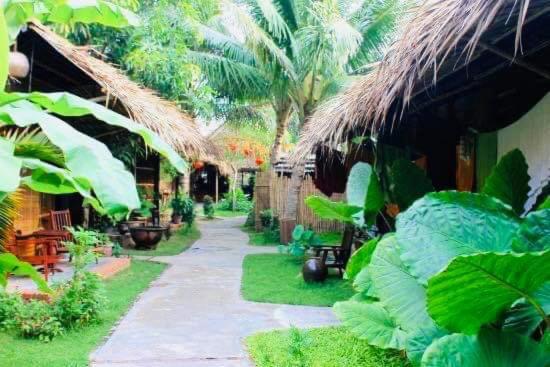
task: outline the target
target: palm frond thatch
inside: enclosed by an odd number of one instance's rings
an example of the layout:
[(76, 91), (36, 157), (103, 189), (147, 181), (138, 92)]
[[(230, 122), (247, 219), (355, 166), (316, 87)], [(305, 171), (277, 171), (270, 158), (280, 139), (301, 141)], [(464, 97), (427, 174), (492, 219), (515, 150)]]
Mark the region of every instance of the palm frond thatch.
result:
[(408, 21), (403, 25), (401, 31), (402, 37), (392, 45), (382, 61), (371, 72), (340, 95), (319, 107), (302, 132), (300, 141), (292, 159), (298, 161), (306, 157), (317, 145), (324, 143), (333, 147), (345, 140), (351, 132), (360, 133), (375, 132), (388, 123), (392, 124), (402, 116), (415, 94), (429, 83), (436, 84), (442, 65), (449, 62), (451, 53), (463, 63), (468, 63), (476, 51), (482, 37), (496, 22), (504, 24), (514, 24), (516, 35), (515, 42), (516, 52), (521, 48), (521, 32), (531, 5), (545, 1), (542, 0), (428, 0), (413, 9)]
[(196, 126), (194, 119), (189, 115), (183, 112), (173, 103), (163, 99), (150, 89), (141, 86), (131, 80), (115, 67), (90, 55), (85, 48), (75, 46), (65, 39), (56, 34), (44, 25), (35, 22), (28, 25), (35, 32), (57, 51), (99, 84), (109, 97), (118, 100), (126, 109), (130, 118), (155, 132), (166, 142), (183, 155), (189, 157), (202, 157), (210, 154), (208, 141), (201, 135)]

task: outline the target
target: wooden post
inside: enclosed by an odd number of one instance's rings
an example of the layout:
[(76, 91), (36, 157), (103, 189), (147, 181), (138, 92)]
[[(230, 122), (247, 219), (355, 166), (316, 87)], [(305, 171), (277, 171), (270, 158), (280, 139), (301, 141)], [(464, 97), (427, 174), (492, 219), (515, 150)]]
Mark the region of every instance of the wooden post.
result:
[(255, 227), (256, 231), (261, 231), (262, 227), (260, 217), (261, 210), (262, 211), (270, 208), (270, 186), (269, 182), (270, 172), (258, 172), (256, 177), (255, 190)]
[(215, 201), (217, 205), (219, 201), (219, 170), (216, 166), (216, 171), (215, 188)]

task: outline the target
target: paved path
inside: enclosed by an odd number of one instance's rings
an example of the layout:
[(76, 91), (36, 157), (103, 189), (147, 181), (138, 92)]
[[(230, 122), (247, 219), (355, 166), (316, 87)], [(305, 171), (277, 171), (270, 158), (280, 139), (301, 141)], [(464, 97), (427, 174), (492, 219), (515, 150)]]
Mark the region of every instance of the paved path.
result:
[(243, 222), (242, 217), (208, 222), (201, 224), (202, 237), (188, 250), (179, 256), (154, 258), (171, 265), (140, 299), (123, 319), (107, 342), (91, 355), (92, 367), (220, 367), (251, 366), (246, 353), (243, 339), (257, 331), (288, 327), (292, 325), (307, 328), (337, 323), (329, 308), (264, 304), (244, 301), (240, 294), (240, 283), (242, 272), (242, 260), (246, 254), (266, 252), (271, 249), (247, 246), (248, 236), (237, 227)]

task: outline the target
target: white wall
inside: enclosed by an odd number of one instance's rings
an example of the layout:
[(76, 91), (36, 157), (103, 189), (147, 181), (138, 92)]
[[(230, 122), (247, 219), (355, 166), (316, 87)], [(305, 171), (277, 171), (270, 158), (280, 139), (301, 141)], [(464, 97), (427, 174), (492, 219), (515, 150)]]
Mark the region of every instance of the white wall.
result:
[[(529, 173), (531, 177), (530, 185), (532, 189), (530, 196), (537, 193), (532, 191), (539, 189), (542, 181), (547, 182), (550, 175), (550, 92), (528, 112), (515, 123), (499, 131), (498, 132), (498, 159), (508, 152), (516, 148), (520, 149), (526, 157), (529, 167)], [(526, 207), (530, 207), (535, 199), (532, 196)]]

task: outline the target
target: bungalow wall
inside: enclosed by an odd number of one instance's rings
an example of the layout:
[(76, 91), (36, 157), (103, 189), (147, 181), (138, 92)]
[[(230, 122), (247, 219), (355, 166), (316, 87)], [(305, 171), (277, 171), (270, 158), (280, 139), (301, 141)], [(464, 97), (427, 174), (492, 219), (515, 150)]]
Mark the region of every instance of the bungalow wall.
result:
[(539, 188), (545, 184), (550, 179), (550, 92), (528, 112), (516, 122), (509, 126), (497, 132), (497, 153), (499, 158), (508, 152), (516, 148), (520, 149), (525, 156), (529, 166), (529, 173), (531, 177), (530, 185), (533, 189), (530, 195), (531, 197), (527, 204), (527, 208), (532, 205)]

